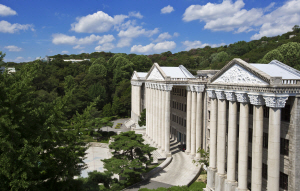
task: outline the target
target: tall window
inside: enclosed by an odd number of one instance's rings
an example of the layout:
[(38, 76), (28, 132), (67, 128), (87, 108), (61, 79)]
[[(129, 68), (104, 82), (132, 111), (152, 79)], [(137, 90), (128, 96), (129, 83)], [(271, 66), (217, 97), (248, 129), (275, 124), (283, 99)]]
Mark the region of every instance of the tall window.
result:
[(285, 189), (287, 190), (288, 188), (288, 175), (284, 173), (280, 172), (280, 188)]
[(248, 156), (248, 170), (251, 170), (252, 168), (252, 157)]
[(280, 152), (283, 156), (284, 155), (288, 156), (289, 154), (289, 140), (282, 138), (281, 137), (280, 144)]
[(268, 175), (267, 174), (267, 170), (268, 166), (267, 165), (263, 163), (262, 166), (262, 177), (265, 179), (267, 179)]
[(263, 106), (263, 115), (265, 118), (269, 118), (269, 107)]
[(253, 129), (251, 128), (249, 128), (248, 138), (249, 142), (253, 143), (252, 142), (253, 132)]
[(284, 121), (289, 122), (290, 120), (290, 105), (285, 105), (285, 108), (282, 108), (281, 115), (281, 120)]
[(268, 133), (265, 133), (264, 131), (263, 136), (263, 148), (266, 148), (267, 150), (268, 146)]
[(253, 107), (255, 106), (251, 105), (249, 107), (249, 114), (253, 115)]

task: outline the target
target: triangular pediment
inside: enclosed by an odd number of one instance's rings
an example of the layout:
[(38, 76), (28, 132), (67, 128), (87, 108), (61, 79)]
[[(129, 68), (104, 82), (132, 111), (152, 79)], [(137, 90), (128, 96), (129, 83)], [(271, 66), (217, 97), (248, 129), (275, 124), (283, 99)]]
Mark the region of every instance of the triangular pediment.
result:
[(134, 72), (132, 78), (130, 79), (137, 80), (138, 80), (136, 72)]
[(147, 76), (146, 77), (147, 80), (165, 80), (165, 76), (164, 78), (165, 75), (163, 71), (161, 69), (157, 63), (154, 63)]
[(258, 70), (249, 64), (244, 61), (240, 59), (235, 59), (229, 63), (221, 70), (214, 76), (212, 77), (211, 82), (213, 84), (235, 84), (254, 85), (269, 85), (269, 81), (270, 77), (266, 74)]

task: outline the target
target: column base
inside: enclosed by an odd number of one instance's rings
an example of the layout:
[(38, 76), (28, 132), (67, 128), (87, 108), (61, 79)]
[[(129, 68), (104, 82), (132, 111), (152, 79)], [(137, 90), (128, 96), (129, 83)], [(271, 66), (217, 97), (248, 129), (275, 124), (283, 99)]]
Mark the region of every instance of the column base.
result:
[(207, 187), (202, 189), (204, 190), (202, 191), (215, 191), (215, 190)]
[(215, 191), (224, 191), (225, 189), (225, 180), (227, 176), (225, 174), (221, 174), (217, 173), (215, 175)]
[(218, 169), (214, 168), (208, 167), (207, 170), (207, 184), (206, 188), (213, 190), (215, 189), (215, 177), (217, 170)]
[(225, 191), (235, 191), (237, 187), (237, 182), (235, 181), (225, 180)]
[(167, 153), (165, 152), (166, 157), (171, 157), (173, 155), (169, 152)]

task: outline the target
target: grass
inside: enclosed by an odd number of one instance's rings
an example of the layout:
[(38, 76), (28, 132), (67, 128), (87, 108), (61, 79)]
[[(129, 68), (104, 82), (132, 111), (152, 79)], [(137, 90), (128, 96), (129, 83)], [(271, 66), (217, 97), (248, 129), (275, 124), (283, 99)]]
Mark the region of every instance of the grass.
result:
[(159, 164), (155, 164), (157, 165), (149, 165), (146, 169), (145, 173), (147, 173), (154, 169), (155, 168), (159, 166)]
[(195, 182), (193, 183), (189, 186), (189, 190), (192, 191), (202, 191), (204, 187), (205, 189), (206, 185), (204, 182)]
[(122, 125), (122, 123), (117, 123), (117, 126), (116, 124), (115, 129), (120, 129)]

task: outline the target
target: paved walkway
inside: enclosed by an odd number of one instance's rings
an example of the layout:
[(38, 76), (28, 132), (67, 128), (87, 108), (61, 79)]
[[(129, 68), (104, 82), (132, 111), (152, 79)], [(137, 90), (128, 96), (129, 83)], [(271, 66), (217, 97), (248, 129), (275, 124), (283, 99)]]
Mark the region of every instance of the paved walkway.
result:
[(178, 144), (171, 140), (171, 150), (173, 159), (171, 163), (164, 169), (159, 173), (153, 177), (147, 180), (145, 180), (127, 190), (133, 191), (137, 191), (141, 188), (155, 189), (160, 187), (164, 187), (166, 188), (174, 186), (181, 186), (189, 184), (195, 177), (201, 168), (192, 163), (192, 160), (189, 155), (187, 155), (178, 148)]
[[(87, 169), (81, 171), (81, 177), (88, 177), (88, 172), (90, 172), (96, 170), (100, 172), (104, 172), (103, 164), (104, 163), (100, 160), (110, 158), (109, 153), (109, 149), (107, 148), (96, 145), (89, 147), (86, 152), (87, 154), (85, 155), (86, 159), (84, 161), (85, 164), (87, 164)], [(108, 148), (108, 145), (107, 146)]]
[[(129, 131), (131, 130), (124, 125), (124, 123), (130, 118), (125, 118), (123, 119), (118, 119), (111, 122), (113, 122), (113, 126), (112, 128), (110, 127), (102, 127), (101, 130), (104, 131), (112, 131), (117, 132), (119, 131), (124, 132)], [(122, 123), (122, 125), (120, 129), (116, 129), (114, 128), (118, 123)]]

